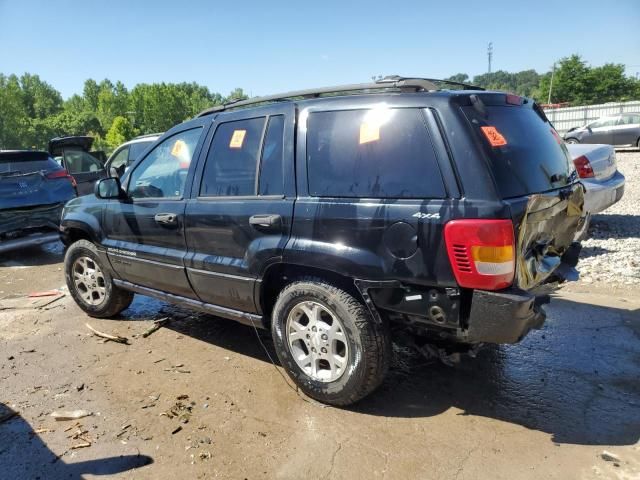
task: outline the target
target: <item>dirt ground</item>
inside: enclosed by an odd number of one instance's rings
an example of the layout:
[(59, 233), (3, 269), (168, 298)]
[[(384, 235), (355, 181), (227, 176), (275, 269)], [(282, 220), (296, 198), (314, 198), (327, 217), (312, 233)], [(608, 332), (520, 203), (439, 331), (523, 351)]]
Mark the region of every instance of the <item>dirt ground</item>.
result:
[[(348, 410), (321, 406), (287, 386), (281, 368), (270, 361), (275, 357), (267, 332), (259, 333), (264, 349), (252, 328), (183, 310), (141, 296), (116, 320), (93, 320), (81, 312), (68, 295), (52, 302), (25, 298), (30, 292), (63, 288), (62, 246), (55, 244), (0, 257), (0, 479), (134, 478), (139, 479), (212, 478), (253, 479), (359, 478), (526, 479), (640, 479), (640, 285), (613, 287), (597, 281), (564, 287), (547, 308), (548, 318), (543, 330), (532, 332), (521, 344), (487, 348), (453, 368), (429, 361), (396, 347), (393, 367), (385, 383), (376, 393)], [(88, 330), (86, 323), (101, 331), (129, 337), (130, 345), (102, 341)], [(93, 414), (78, 420), (56, 421), (50, 413), (80, 409)], [(167, 317), (172, 321), (148, 337), (141, 337), (153, 319)], [(2, 422), (12, 410), (16, 415)]]

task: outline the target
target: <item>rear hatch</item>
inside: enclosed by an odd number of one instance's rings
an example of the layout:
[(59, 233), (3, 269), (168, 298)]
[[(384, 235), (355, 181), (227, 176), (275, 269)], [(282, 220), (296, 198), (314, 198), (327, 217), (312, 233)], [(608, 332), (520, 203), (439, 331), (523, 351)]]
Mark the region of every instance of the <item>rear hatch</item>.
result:
[(516, 273), (514, 284), (527, 291), (543, 283), (555, 273), (571, 274), (577, 260), (577, 249), (572, 245), (575, 234), (583, 223), (584, 207), (584, 190), (578, 179), (572, 162), (564, 143), (539, 107), (530, 100), (513, 95), (494, 93), (485, 93), (470, 96), (471, 105), (461, 107), (477, 137), (494, 178), (498, 194), (510, 208), (516, 242)]

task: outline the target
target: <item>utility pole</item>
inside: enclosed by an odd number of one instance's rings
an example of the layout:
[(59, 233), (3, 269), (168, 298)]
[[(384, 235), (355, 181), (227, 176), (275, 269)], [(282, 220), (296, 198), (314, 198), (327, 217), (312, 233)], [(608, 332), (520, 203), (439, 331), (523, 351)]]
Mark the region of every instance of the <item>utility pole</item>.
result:
[(491, 67), (493, 54), (493, 46), (492, 42), (489, 42), (488, 45), (487, 49), (488, 63), (488, 72), (490, 75), (491, 71)]
[(556, 66), (555, 62), (554, 62), (552, 70), (552, 75), (551, 77), (549, 91), (548, 96), (548, 100), (547, 104), (551, 104), (551, 98), (553, 82), (555, 71)]

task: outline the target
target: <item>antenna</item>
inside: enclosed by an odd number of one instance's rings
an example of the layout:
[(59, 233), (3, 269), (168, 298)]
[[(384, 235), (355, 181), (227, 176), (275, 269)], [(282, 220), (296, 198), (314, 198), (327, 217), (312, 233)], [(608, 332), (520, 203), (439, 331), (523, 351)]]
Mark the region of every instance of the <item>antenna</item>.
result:
[(488, 73), (491, 73), (491, 68), (493, 53), (493, 43), (489, 41), (487, 49), (488, 65)]

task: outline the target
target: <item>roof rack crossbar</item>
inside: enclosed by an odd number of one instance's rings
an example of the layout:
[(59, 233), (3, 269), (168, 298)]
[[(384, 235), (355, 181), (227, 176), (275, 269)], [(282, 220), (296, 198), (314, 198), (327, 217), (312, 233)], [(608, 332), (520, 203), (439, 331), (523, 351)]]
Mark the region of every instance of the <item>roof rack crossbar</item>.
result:
[(460, 86), (474, 90), (484, 90), (479, 87), (457, 82), (443, 80), (420, 78), (413, 78), (394, 76), (389, 76), (370, 83), (351, 84), (339, 86), (301, 90), (241, 100), (236, 100), (209, 108), (196, 115), (200, 117), (230, 109), (266, 103), (290, 100), (298, 98), (307, 99), (318, 98), (324, 95), (328, 95), (360, 91), (370, 93), (381, 90), (386, 91), (390, 90), (433, 91), (440, 90), (435, 82)]

